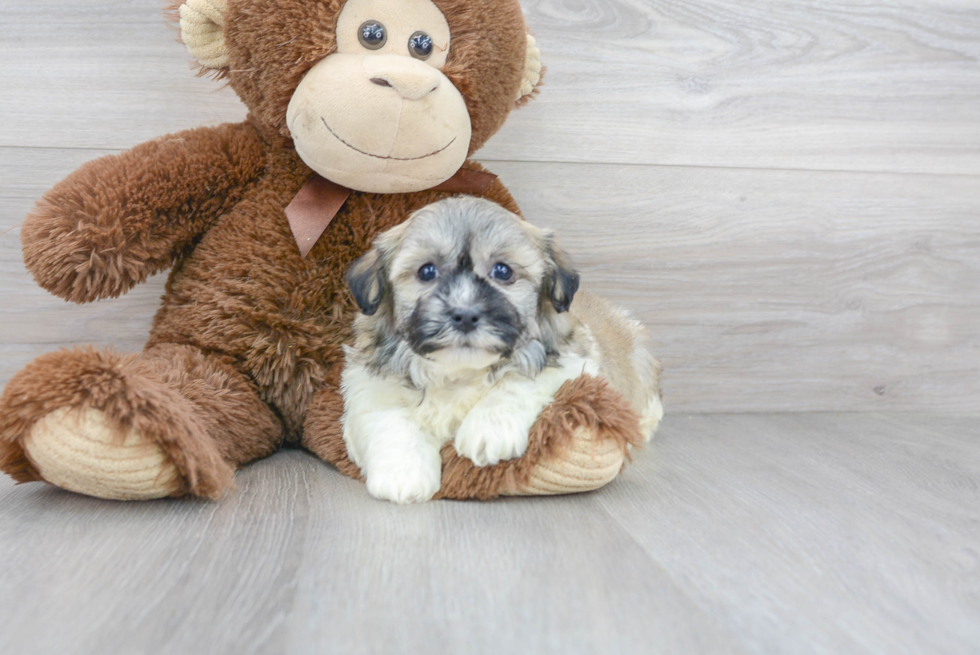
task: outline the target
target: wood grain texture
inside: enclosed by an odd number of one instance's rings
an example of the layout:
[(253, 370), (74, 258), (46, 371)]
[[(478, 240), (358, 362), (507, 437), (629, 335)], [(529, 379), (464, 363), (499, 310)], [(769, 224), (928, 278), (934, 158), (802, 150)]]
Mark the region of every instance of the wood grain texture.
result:
[(761, 653), (976, 653), (980, 640), (980, 435), (976, 419), (913, 418), (879, 415), (751, 415), (674, 418), (652, 456), (641, 464), (648, 477), (627, 475), (598, 501), (652, 558), (660, 562), (697, 604), (738, 636), (749, 651)]
[(980, 198), (976, 178), (935, 176), (927, 181), (905, 175), (655, 167), (550, 165), (494, 163), (531, 221), (554, 227), (582, 269), (584, 282), (639, 315), (652, 331), (652, 351), (663, 360), (665, 403), (669, 411), (896, 410), (979, 414), (980, 406)]
[[(528, 22), (539, 41), (548, 70), (543, 94), (516, 115), (482, 153), (484, 159), (952, 173), (980, 173), (980, 6), (969, 0), (839, 3), (820, 0), (740, 2), (726, 0), (525, 0)], [(123, 148), (178, 129), (242, 118), (244, 111), (231, 90), (190, 73), (190, 57), (175, 40), (176, 31), (163, 23), (160, 1), (74, 0), (59, 3), (6, 0), (0, 31), (0, 113), (5, 121), (0, 146)]]
[(27, 0), (5, 0), (0, 28), (0, 86), (8, 92), (0, 95), (0, 114), (5, 120), (0, 146), (114, 149), (127, 148), (170, 132), (243, 119), (247, 112), (234, 93), (220, 82), (196, 76), (192, 58), (178, 41), (178, 29), (163, 17), (164, 0), (77, 0), (34, 2)]
[[(580, 267), (584, 283), (632, 310), (652, 329), (652, 348), (665, 364), (665, 399), (669, 411), (898, 410), (980, 414), (980, 200), (973, 177), (933, 176), (925, 183), (908, 175), (626, 166), (595, 166), (498, 162), (493, 165), (533, 222), (555, 228)], [(164, 286), (160, 275), (122, 299), (81, 307), (51, 297), (35, 285), (20, 263), (17, 220), (0, 225), (15, 228), (0, 238), (0, 298), (6, 319), (0, 326), (0, 381), (5, 381), (33, 357), (66, 343), (116, 344), (122, 351), (141, 348)], [(0, 149), (11, 163), (0, 167), (0, 204), (6, 216), (23, 216), (35, 196), (97, 151)]]
[(543, 62), (550, 68), (541, 96), (486, 149), (482, 157), (556, 161), (662, 164), (703, 166), (952, 173), (980, 173), (980, 6), (969, 0), (944, 0), (871, 2), (687, 0), (526, 0), (529, 25), (540, 38)]
[(892, 418), (880, 415), (674, 415), (618, 481), (594, 494), (478, 503), (438, 501), (404, 508), (369, 499), (364, 488), (308, 455), (289, 450), (241, 471), (237, 490), (222, 502), (162, 501), (123, 503), (81, 497), (37, 483), (18, 487), (0, 478), (0, 614), (0, 652), (17, 654), (214, 653), (611, 653), (865, 653), (869, 654), (972, 653), (980, 639), (980, 485), (980, 453), (974, 419)]

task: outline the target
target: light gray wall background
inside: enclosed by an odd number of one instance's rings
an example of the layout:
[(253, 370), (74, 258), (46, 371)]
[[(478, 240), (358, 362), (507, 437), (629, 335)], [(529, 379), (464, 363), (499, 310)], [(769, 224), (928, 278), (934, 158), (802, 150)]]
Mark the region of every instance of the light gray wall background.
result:
[[(688, 0), (525, 0), (527, 17), (548, 66), (546, 85), (534, 103), (516, 113), (478, 157), (503, 178), (532, 222), (555, 227), (581, 266), (585, 282), (630, 308), (651, 327), (654, 349), (664, 362), (667, 411), (894, 410), (980, 414), (980, 5), (974, 0), (930, 0), (877, 2)], [(61, 346), (92, 342), (131, 351), (141, 347), (164, 284), (162, 275), (121, 299), (85, 306), (71, 306), (41, 291), (22, 268), (18, 226), (37, 196), (84, 161), (176, 130), (243, 119), (244, 109), (229, 88), (193, 74), (190, 59), (161, 15), (162, 2), (126, 0), (3, 0), (0, 41), (0, 385), (33, 357)]]

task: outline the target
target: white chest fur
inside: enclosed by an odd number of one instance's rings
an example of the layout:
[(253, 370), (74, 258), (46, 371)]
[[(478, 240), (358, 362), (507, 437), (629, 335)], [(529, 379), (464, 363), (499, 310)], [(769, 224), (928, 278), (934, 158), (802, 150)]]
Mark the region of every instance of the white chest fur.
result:
[(415, 423), (440, 446), (453, 439), (460, 425), (469, 412), (491, 391), (496, 384), (488, 380), (486, 375), (482, 374), (447, 380), (443, 383), (430, 386), (423, 391), (411, 390), (418, 401), (409, 408), (411, 419)]

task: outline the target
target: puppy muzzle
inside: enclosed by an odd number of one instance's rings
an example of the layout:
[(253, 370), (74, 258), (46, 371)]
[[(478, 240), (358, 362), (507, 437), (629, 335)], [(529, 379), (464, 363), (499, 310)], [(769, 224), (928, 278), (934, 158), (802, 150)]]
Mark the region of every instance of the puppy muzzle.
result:
[(517, 310), (504, 296), (485, 280), (473, 274), (450, 276), (441, 280), (432, 294), (418, 301), (407, 327), (407, 338), (414, 352), (425, 355), (441, 349), (457, 347), (478, 349), (506, 356), (512, 351), (524, 329)]

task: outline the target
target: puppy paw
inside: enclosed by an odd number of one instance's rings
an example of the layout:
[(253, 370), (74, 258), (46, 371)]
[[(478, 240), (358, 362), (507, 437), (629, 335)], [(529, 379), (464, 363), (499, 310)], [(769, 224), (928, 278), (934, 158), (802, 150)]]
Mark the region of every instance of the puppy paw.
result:
[(522, 420), (521, 416), (507, 415), (500, 412), (490, 412), (473, 410), (463, 421), (455, 437), (454, 446), (458, 454), (469, 459), (477, 466), (495, 465), (503, 460), (513, 459), (521, 456), (527, 451), (529, 431), (533, 423), (533, 417), (529, 420)]
[(406, 450), (399, 449), (395, 452), (387, 453), (372, 458), (369, 469), (366, 473), (366, 481), (368, 492), (377, 499), (386, 500), (400, 504), (429, 501), (441, 486), (441, 458), (437, 450), (430, 451)]

